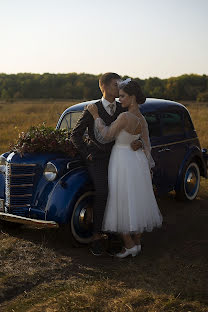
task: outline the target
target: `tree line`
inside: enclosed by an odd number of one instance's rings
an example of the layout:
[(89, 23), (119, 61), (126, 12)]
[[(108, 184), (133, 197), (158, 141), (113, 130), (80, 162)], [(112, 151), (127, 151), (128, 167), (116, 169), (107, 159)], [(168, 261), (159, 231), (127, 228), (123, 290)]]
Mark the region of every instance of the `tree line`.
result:
[[(0, 73), (0, 100), (31, 99), (82, 99), (86, 100), (91, 99), (96, 99), (101, 97), (101, 93), (98, 84), (99, 75), (95, 75), (83, 73), (79, 74), (75, 73), (61, 74), (53, 74), (49, 73), (39, 74), (28, 73), (8, 74)], [(140, 85), (146, 96), (149, 97), (161, 98), (173, 100), (208, 101), (208, 75), (187, 74), (176, 77), (171, 77), (167, 79), (161, 79), (156, 77), (145, 79), (134, 78)], [(124, 76), (123, 79), (129, 78), (128, 76)]]

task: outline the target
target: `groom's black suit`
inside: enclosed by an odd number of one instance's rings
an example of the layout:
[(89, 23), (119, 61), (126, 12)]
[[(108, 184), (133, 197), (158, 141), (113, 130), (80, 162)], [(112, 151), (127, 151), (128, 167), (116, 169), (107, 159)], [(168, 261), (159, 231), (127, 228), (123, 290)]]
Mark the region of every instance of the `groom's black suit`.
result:
[[(93, 223), (94, 233), (98, 233), (101, 232), (103, 218), (107, 199), (108, 195), (108, 164), (110, 155), (114, 142), (103, 144), (99, 143), (95, 138), (94, 131), (94, 120), (92, 116), (88, 110), (84, 110), (82, 117), (80, 118), (72, 132), (71, 137), (72, 141), (83, 157), (87, 162), (88, 168), (94, 184), (95, 192), (95, 200), (93, 210)], [(96, 104), (98, 108), (99, 115), (108, 127), (113, 121), (115, 121), (121, 112), (126, 110), (122, 108), (120, 103), (116, 102), (116, 109), (114, 115), (109, 115), (103, 106), (102, 101), (98, 101)], [(83, 142), (83, 136), (86, 130), (88, 128), (89, 143)], [(90, 153), (92, 156), (92, 161), (87, 161), (87, 157)]]

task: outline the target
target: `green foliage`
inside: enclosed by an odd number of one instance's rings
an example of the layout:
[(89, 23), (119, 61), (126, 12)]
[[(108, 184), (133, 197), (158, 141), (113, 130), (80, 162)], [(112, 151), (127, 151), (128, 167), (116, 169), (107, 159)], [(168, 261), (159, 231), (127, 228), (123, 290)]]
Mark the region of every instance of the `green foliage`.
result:
[[(44, 75), (27, 73), (20, 73), (15, 75), (0, 74), (0, 99), (4, 100), (19, 99), (37, 99), (41, 98), (54, 99), (84, 99), (84, 100), (100, 98), (101, 94), (98, 84), (99, 75), (94, 75), (83, 73), (79, 74), (75, 73), (61, 74), (56, 74), (44, 73)], [(208, 76), (192, 74), (190, 75), (184, 75), (177, 77), (171, 77), (167, 79), (161, 79), (156, 77), (152, 77), (142, 80), (138, 78), (133, 78), (139, 83), (145, 94), (148, 97), (164, 98), (176, 100), (195, 100), (199, 97), (201, 100), (201, 94), (208, 92)], [(128, 76), (124, 76), (123, 79), (129, 78)]]
[(144, 89), (144, 93), (147, 95), (145, 96), (156, 98), (164, 98), (165, 86), (164, 81), (156, 77), (152, 78), (150, 78), (145, 80)]
[(2, 89), (1, 92), (1, 99), (6, 100), (7, 100), (11, 97), (10, 96), (7, 90), (6, 89)]
[(24, 155), (26, 153), (37, 153), (46, 152), (63, 153), (69, 156), (74, 157), (76, 153), (76, 150), (73, 144), (70, 140), (68, 131), (65, 129), (55, 129), (51, 127), (47, 127), (43, 124), (36, 127), (32, 127), (26, 132), (21, 132), (18, 139), (16, 143), (11, 147), (12, 151), (19, 153), (20, 155)]
[(170, 99), (179, 100), (196, 100), (199, 93), (205, 91), (208, 81), (208, 76), (204, 75), (203, 76), (192, 74), (190, 75), (184, 75), (177, 77), (172, 77), (168, 79), (167, 80), (165, 88), (165, 97)]

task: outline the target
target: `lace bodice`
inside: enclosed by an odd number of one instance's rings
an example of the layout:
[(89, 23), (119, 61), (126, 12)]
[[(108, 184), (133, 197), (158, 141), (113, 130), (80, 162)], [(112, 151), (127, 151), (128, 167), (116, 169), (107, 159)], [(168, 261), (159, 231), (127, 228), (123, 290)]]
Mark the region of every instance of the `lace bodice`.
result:
[[(142, 141), (143, 145), (143, 149), (146, 155), (149, 162), (149, 167), (151, 168), (155, 166), (154, 160), (151, 155), (151, 147), (147, 122), (143, 116), (139, 117), (129, 112), (125, 112), (120, 114), (116, 120), (109, 126), (106, 126), (102, 119), (98, 117), (95, 121), (95, 125), (94, 128), (95, 136), (98, 141), (103, 144), (113, 141), (116, 139), (116, 143), (125, 144), (130, 144), (134, 140), (140, 137)], [(141, 132), (138, 134), (134, 134), (136, 129), (140, 126)]]

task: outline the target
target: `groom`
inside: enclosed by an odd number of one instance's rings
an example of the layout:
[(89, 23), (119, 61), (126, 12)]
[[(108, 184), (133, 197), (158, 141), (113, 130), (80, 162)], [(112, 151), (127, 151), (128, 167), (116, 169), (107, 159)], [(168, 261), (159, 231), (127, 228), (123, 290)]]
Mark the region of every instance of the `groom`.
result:
[[(97, 256), (101, 255), (104, 251), (101, 239), (102, 228), (102, 224), (108, 193), (108, 165), (111, 152), (114, 142), (103, 144), (99, 143), (95, 138), (94, 131), (94, 120), (91, 114), (86, 109), (73, 130), (71, 136), (71, 140), (82, 156), (87, 163), (88, 169), (94, 184), (95, 192), (95, 199), (93, 207), (93, 240), (91, 250), (92, 254)], [(99, 80), (99, 86), (103, 95), (102, 99), (95, 103), (97, 106), (99, 115), (108, 127), (112, 122), (116, 120), (120, 113), (126, 110), (122, 108), (120, 103), (115, 101), (115, 98), (119, 96), (118, 85), (118, 81), (122, 79), (118, 74), (109, 72), (102, 75)], [(132, 142), (132, 149), (135, 150), (140, 149), (142, 145), (140, 140)], [(89, 143), (87, 143), (83, 140), (83, 136), (88, 128)]]

